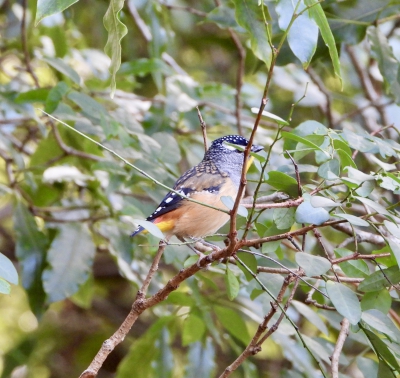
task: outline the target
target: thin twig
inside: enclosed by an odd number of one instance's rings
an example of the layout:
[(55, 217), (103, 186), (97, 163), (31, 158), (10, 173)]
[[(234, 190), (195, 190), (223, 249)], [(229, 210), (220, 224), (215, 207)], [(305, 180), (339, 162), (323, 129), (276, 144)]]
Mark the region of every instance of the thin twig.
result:
[(135, 6), (133, 1), (129, 1), (125, 2), (127, 3), (128, 10), (131, 16), (135, 22), (138, 28), (146, 42), (151, 42), (153, 38), (150, 29), (143, 20), (139, 14)]
[(183, 11), (202, 17), (206, 17), (208, 13), (200, 11), (194, 8), (186, 6), (177, 6), (168, 4), (164, 2), (160, 1), (160, 4), (171, 10)]
[(336, 308), (324, 304), (320, 304), (315, 300), (312, 297), (314, 294), (316, 290), (317, 290), (321, 280), (319, 279), (318, 279), (315, 284), (308, 293), (306, 300), (305, 298), (305, 303), (314, 305), (315, 307), (327, 310), (336, 311)]
[(75, 149), (65, 144), (60, 134), (56, 125), (51, 121), (50, 120), (50, 124), (57, 142), (59, 146), (66, 154), (78, 157), (95, 161), (106, 161), (106, 159), (99, 156), (88, 153), (78, 150)]
[[(268, 314), (264, 318), (264, 319), (259, 325), (255, 334), (250, 342), (240, 355), (229, 366), (225, 368), (224, 372), (218, 378), (225, 378), (230, 376), (249, 356), (257, 354), (261, 351), (261, 345), (265, 340), (260, 339), (266, 330), (269, 322), (277, 311), (278, 307), (278, 303), (282, 302), (284, 294), (292, 279), (289, 275), (284, 281), (275, 301), (271, 303), (271, 308)], [(282, 313), (278, 320), (270, 329), (274, 330), (272, 332), (277, 329), (285, 314), (284, 310), (282, 308)], [(295, 290), (297, 287), (297, 285), (295, 285), (295, 289), (292, 291), (293, 295)]]
[(22, 46), (24, 54), (24, 58), (26, 67), (26, 71), (29, 73), (33, 80), (36, 87), (36, 88), (40, 88), (40, 85), (37, 77), (33, 70), (31, 65), (29, 51), (27, 42), (26, 23), (27, 1), (28, 0), (22, 0), (22, 6), (23, 10), (21, 24), (21, 38)]
[(243, 84), (243, 80), (245, 68), (246, 51), (243, 46), (238, 36), (235, 31), (230, 27), (228, 30), (232, 39), (237, 47), (239, 58), (237, 71), (236, 82), (235, 105), (235, 113), (238, 132), (239, 135), (243, 135), (243, 132), (241, 122), (241, 111), (242, 105), (241, 96), (241, 92)]
[[(379, 235), (373, 234), (372, 233), (355, 229), (356, 234), (358, 243), (362, 243), (365, 242), (373, 244), (382, 247), (386, 245), (385, 241), (383, 237)], [(354, 238), (354, 234), (352, 229), (350, 225), (342, 223), (343, 224), (340, 224), (332, 225), (332, 227)]]
[(342, 349), (345, 341), (349, 333), (349, 328), (350, 324), (347, 318), (343, 318), (343, 319), (340, 324), (341, 324), (341, 328), (332, 356), (330, 357), (331, 361), (331, 370), (332, 378), (339, 378), (339, 360)]
[[(348, 54), (358, 76), (362, 87), (367, 99), (374, 103), (379, 101), (379, 97), (366, 71), (361, 65), (358, 60), (357, 55), (354, 50), (353, 46), (346, 45), (345, 49)], [(382, 124), (387, 126), (388, 122), (386, 113), (383, 108), (379, 106), (375, 106), (375, 107), (380, 115)]]
[(206, 153), (208, 149), (207, 139), (207, 135), (206, 124), (203, 119), (200, 110), (198, 106), (196, 107), (197, 111), (198, 117), (199, 118), (202, 131), (204, 145), (205, 151)]
[[(322, 241), (322, 237), (320, 232), (316, 229), (314, 229), (313, 232), (318, 242), (323, 250), (326, 257), (332, 265), (332, 258), (327, 251)], [(332, 269), (333, 272), (337, 280), (337, 282), (341, 282), (339, 278), (339, 277), (334, 269)]]
[(289, 200), (284, 202), (276, 203), (271, 203), (265, 204), (259, 203), (255, 204), (243, 203), (241, 201), (241, 206), (247, 208), (264, 209), (288, 208), (289, 208), (298, 206), (305, 201), (302, 197), (294, 200)]
[(367, 255), (363, 255), (358, 253), (354, 253), (354, 254), (331, 260), (332, 265), (333, 264), (338, 264), (346, 261), (355, 260), (374, 260), (377, 258), (389, 257), (392, 255), (389, 253), (373, 254)]
[[(287, 269), (283, 268), (276, 268), (261, 266), (257, 266), (257, 272), (260, 273), (280, 274), (285, 275), (292, 274), (293, 272), (297, 274), (298, 275), (300, 275), (298, 269), (291, 271), (288, 267)], [(342, 277), (341, 275), (340, 280), (340, 282), (353, 283), (361, 283), (364, 279), (364, 278)], [(324, 275), (323, 278), (327, 280), (338, 282), (337, 278), (334, 276)], [(318, 279), (321, 279), (321, 276), (314, 276), (310, 278)], [(312, 287), (312, 284), (308, 286)]]
[[(241, 97), (241, 92), (243, 83), (243, 79), (245, 70), (245, 65), (246, 51), (241, 42), (236, 32), (232, 28), (228, 28), (228, 31), (238, 51), (239, 58), (236, 79), (235, 107), (235, 112), (238, 134), (243, 136), (243, 132), (241, 122), (241, 110), (242, 106)], [(219, 0), (215, 0), (215, 3), (218, 7), (221, 6), (221, 2)]]
[(297, 289), (299, 282), (298, 278), (296, 276), (294, 283), (294, 285), (289, 296), (288, 300), (287, 300), (283, 310), (280, 315), (278, 319), (275, 323), (266, 333), (257, 344), (261, 347), (261, 346), (266, 340), (269, 337), (277, 330), (284, 317), (289, 306), (293, 299), (295, 293)]
[(321, 79), (316, 73), (313, 68), (309, 66), (306, 71), (311, 79), (325, 97), (326, 101), (326, 105), (325, 109), (320, 109), (323, 110), (327, 118), (328, 124), (331, 129), (334, 125), (334, 121), (332, 111), (332, 104), (331, 95)]
[(246, 246), (248, 247), (257, 245), (261, 243), (265, 243), (279, 240), (286, 239), (291, 236), (303, 235), (308, 232), (316, 228), (320, 228), (329, 226), (333, 226), (342, 223), (347, 222), (347, 220), (341, 220), (337, 221), (331, 221), (325, 222), (319, 225), (314, 224), (300, 228), (300, 229), (288, 232), (281, 234), (255, 239), (243, 240), (240, 241), (240, 248)]

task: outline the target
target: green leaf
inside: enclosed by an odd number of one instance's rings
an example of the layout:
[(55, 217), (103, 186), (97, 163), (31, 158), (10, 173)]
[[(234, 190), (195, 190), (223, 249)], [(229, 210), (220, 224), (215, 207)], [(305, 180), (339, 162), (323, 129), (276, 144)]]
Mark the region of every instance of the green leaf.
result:
[(248, 0), (233, 0), (235, 7), (235, 15), (237, 23), (249, 32), (250, 38), (250, 43), (253, 53), (269, 67), (271, 62), (272, 54), (271, 48), (268, 41), (267, 30), (267, 26), (264, 21), (261, 8), (256, 1)]
[(13, 264), (6, 256), (1, 253), (0, 254), (0, 278), (1, 278), (13, 284), (17, 285), (18, 283), (18, 274)]
[(180, 149), (178, 143), (174, 137), (171, 134), (164, 132), (153, 133), (152, 138), (163, 147), (158, 150), (154, 151), (154, 148), (153, 150), (155, 154), (160, 161), (164, 163), (176, 164), (181, 161), (181, 156)]
[(48, 253), (47, 260), (50, 266), (43, 273), (43, 286), (50, 302), (58, 301), (68, 297), (77, 292), (79, 286), (87, 280), (89, 271), (96, 251), (96, 247), (93, 242), (90, 232), (85, 224), (77, 223), (69, 223), (58, 226), (59, 232), (52, 242)]
[(284, 192), (288, 194), (293, 197), (298, 197), (298, 184), (296, 180), (292, 177), (284, 173), (277, 171), (269, 171), (268, 174), (268, 178), (265, 182), (276, 189)]
[(312, 6), (309, 10), (309, 15), (314, 19), (320, 30), (323, 39), (325, 43), (328, 47), (330, 55), (334, 69), (335, 75), (339, 78), (342, 86), (342, 80), (340, 68), (340, 62), (338, 52), (336, 47), (335, 40), (326, 17), (321, 5), (314, 0), (303, 0), (307, 6)]
[(385, 361), (379, 360), (378, 375), (376, 375), (380, 378), (396, 378), (397, 375), (394, 372), (391, 367)]
[(338, 160), (336, 159), (332, 159), (327, 161), (320, 166), (318, 170), (318, 174), (319, 176), (328, 180), (336, 180), (340, 174), (340, 164)]
[(365, 378), (378, 378), (378, 364), (373, 360), (369, 358), (366, 358), (359, 356), (356, 359), (358, 367), (363, 374)]
[(132, 372), (134, 371), (135, 376), (148, 378), (156, 376), (152, 366), (156, 357), (159, 353), (159, 349), (155, 345), (156, 341), (160, 338), (163, 328), (167, 326), (171, 322), (176, 322), (176, 315), (174, 316), (164, 316), (155, 321), (146, 332), (132, 343), (128, 352), (125, 357), (118, 366), (116, 378), (132, 378)]
[(400, 194), (400, 183), (398, 178), (389, 172), (385, 172), (375, 175), (375, 177), (376, 181), (381, 188), (387, 189), (394, 192), (394, 194)]
[(140, 58), (133, 61), (126, 62), (122, 63), (119, 71), (119, 75), (125, 75), (129, 74), (136, 75), (140, 77), (143, 77), (147, 75), (155, 72), (159, 72), (164, 74), (168, 76), (172, 75), (173, 73), (172, 69), (162, 60), (157, 58), (150, 58), (152, 59), (144, 58)]
[(3, 294), (10, 294), (11, 290), (11, 286), (8, 282), (1, 278), (0, 279), (0, 293)]
[(363, 281), (360, 284), (358, 288), (360, 291), (367, 292), (378, 291), (390, 286), (396, 284), (400, 282), (400, 273), (398, 265), (385, 269), (379, 270), (373, 273)]
[(371, 327), (379, 332), (384, 334), (392, 340), (396, 342), (396, 343), (400, 343), (400, 332), (390, 318), (386, 315), (380, 311), (376, 309), (371, 309), (366, 311), (362, 315), (362, 320)]
[[(351, 157), (352, 153), (351, 149), (346, 141), (345, 141), (339, 136), (338, 135), (338, 139), (334, 139), (333, 142), (334, 149), (337, 151), (340, 150), (344, 152), (353, 162), (354, 165), (354, 162)], [(351, 165), (352, 167), (352, 164), (345, 164), (342, 162), (341, 166), (346, 167), (347, 165)]]
[(197, 341), (201, 340), (206, 330), (206, 327), (204, 322), (201, 318), (191, 312), (188, 317), (184, 320), (182, 334), (182, 345), (185, 346), (189, 345)]
[(399, 224), (387, 220), (383, 220), (385, 221), (383, 222), (388, 231), (394, 236), (398, 238), (400, 238), (400, 229)]
[(370, 26), (367, 30), (368, 39), (371, 45), (371, 56), (377, 61), (379, 69), (386, 84), (387, 90), (395, 97), (396, 103), (400, 103), (400, 84), (398, 80), (399, 66), (399, 61), (395, 57), (391, 46), (390, 46), (386, 37), (380, 30), (380, 29), (374, 26)]
[(173, 291), (168, 297), (165, 301), (165, 303), (168, 303), (180, 306), (188, 306), (190, 307), (195, 305), (195, 301), (193, 297), (187, 292)]
[(79, 107), (81, 108), (84, 113), (98, 120), (100, 120), (102, 116), (105, 117), (107, 113), (106, 109), (98, 102), (91, 97), (83, 93), (75, 91), (71, 91), (67, 97), (72, 101)]
[(355, 190), (355, 192), (358, 196), (362, 197), (366, 197), (369, 196), (374, 189), (375, 187), (375, 183), (372, 181), (366, 181), (362, 183), (360, 187)]
[(368, 206), (377, 212), (382, 215), (386, 215), (391, 216), (393, 215), (388, 211), (381, 205), (376, 201), (373, 201), (367, 198), (359, 197), (355, 197), (357, 196), (353, 197), (359, 200), (359, 201)]
[(314, 311), (308, 306), (301, 302), (294, 300), (293, 299), (292, 303), (298, 312), (313, 325), (323, 333), (326, 335), (329, 335), (329, 331), (328, 331), (327, 327), (323, 321), (318, 315), (315, 311)]
[(283, 131), (281, 134), (285, 139), (293, 140), (300, 143), (304, 144), (304, 145), (309, 147), (313, 150), (318, 150), (329, 156), (325, 151), (316, 144), (309, 140), (293, 133)]
[(226, 307), (219, 306), (215, 306), (214, 309), (216, 316), (223, 326), (230, 334), (238, 339), (246, 346), (249, 341), (250, 337), (245, 323), (242, 317), (235, 311), (230, 308)]
[(341, 165), (343, 168), (349, 166), (355, 168), (357, 167), (355, 163), (350, 154), (347, 153), (347, 152), (342, 149), (336, 149), (337, 154), (338, 154), (340, 159)]
[(330, 363), (330, 355), (329, 351), (326, 347), (316, 340), (310, 337), (303, 334), (303, 338), (306, 344), (313, 354), (315, 356), (326, 363)]
[(228, 265), (226, 265), (226, 269), (224, 279), (225, 277), (225, 282), (227, 289), (228, 298), (232, 301), (236, 298), (239, 292), (240, 287), (239, 282), (237, 278), (230, 269)]
[(355, 226), (368, 227), (369, 225), (369, 223), (363, 219), (349, 214), (339, 213), (341, 214), (333, 214), (333, 216), (345, 219), (351, 224)]
[(78, 306), (82, 308), (87, 310), (91, 308), (91, 307), (95, 292), (95, 284), (94, 279), (92, 275), (90, 275), (86, 282), (80, 286), (79, 290), (69, 299)]
[[(382, 341), (380, 337), (369, 330), (364, 328), (362, 329), (371, 343), (374, 349), (376, 354), (380, 357), (380, 360), (383, 359), (388, 363), (394, 368), (398, 370), (400, 369), (400, 367), (396, 359), (392, 353), (388, 348), (386, 344)], [(378, 375), (379, 378), (380, 378), (382, 377)], [(387, 377), (383, 377), (381, 378), (386, 378)]]
[[(254, 255), (250, 253), (240, 252), (238, 252), (237, 255), (240, 260), (256, 275), (257, 273), (257, 261)], [(239, 263), (236, 265), (241, 269), (245, 276), (247, 281), (251, 281), (254, 277), (248, 271), (248, 270)]]
[(128, 31), (125, 25), (120, 21), (119, 17), (119, 13), (124, 5), (125, 0), (110, 0), (109, 7), (104, 17), (103, 22), (105, 27), (108, 32), (108, 39), (104, 50), (111, 59), (110, 71), (111, 75), (111, 97), (113, 97), (116, 89), (116, 74), (121, 64), (121, 46), (120, 42), (125, 35), (126, 35)]
[(295, 221), (295, 214), (296, 210), (293, 206), (292, 208), (279, 208), (274, 210), (273, 215), (273, 220), (278, 230), (286, 229), (290, 229), (293, 224)]
[(391, 239), (387, 239), (388, 244), (390, 248), (390, 250), (392, 254), (395, 258), (397, 262), (397, 264), (400, 268), (400, 245), (398, 241), (397, 242)]
[(337, 203), (330, 199), (325, 197), (314, 195), (316, 196), (312, 196), (310, 200), (311, 205), (316, 208), (321, 207), (325, 208), (330, 208), (340, 206), (342, 205), (339, 203)]
[(383, 290), (365, 293), (361, 301), (361, 305), (363, 312), (371, 309), (376, 309), (385, 314), (389, 312), (392, 303), (392, 299), (388, 290), (384, 289)]
[[(347, 276), (352, 277), (360, 277), (365, 278), (369, 276), (370, 272), (368, 266), (364, 260), (349, 260), (339, 264), (340, 267)], [(334, 251), (337, 256), (342, 257), (350, 256), (354, 254), (353, 252), (345, 248), (336, 248)]]
[(154, 236), (159, 239), (164, 239), (165, 237), (161, 230), (153, 223), (145, 220), (135, 219), (133, 219), (133, 222), (141, 226)]
[(376, 145), (375, 143), (371, 142), (370, 137), (368, 134), (360, 132), (361, 133), (355, 133), (351, 131), (348, 129), (344, 128), (342, 136), (345, 138), (351, 148), (364, 152), (377, 153), (379, 150)]
[[(263, 111), (262, 113), (262, 117), (263, 116), (277, 122), (279, 124), (289, 126), (289, 122), (286, 121), (280, 117), (276, 115), (266, 111)], [(252, 109), (251, 107), (251, 112), (255, 114), (258, 114), (259, 110), (259, 108), (253, 107)]]
[(360, 321), (362, 313), (361, 312), (361, 307), (356, 294), (350, 289), (346, 286), (340, 283), (329, 281), (326, 284), (326, 289), (331, 301), (338, 312), (344, 317), (348, 319), (351, 324), (355, 325)]
[(20, 270), (22, 285), (28, 291), (30, 304), (32, 309), (35, 314), (40, 314), (43, 310), (44, 295), (41, 278), (45, 253), (46, 253), (48, 242), (47, 236), (39, 230), (34, 217), (27, 208), (21, 201), (17, 200), (14, 212), (14, 228), (17, 236), (16, 243), (16, 253), (22, 269)]
[(69, 87), (65, 82), (61, 81), (60, 80), (50, 91), (46, 99), (45, 106), (45, 110), (47, 113), (51, 113), (55, 111), (63, 97), (68, 91)]
[(278, 21), (281, 30), (286, 31), (295, 12), (298, 15), (290, 27), (288, 34), (288, 42), (291, 49), (295, 56), (300, 60), (303, 65), (303, 68), (307, 68), (316, 50), (318, 38), (318, 28), (314, 20), (310, 18), (309, 11), (307, 11), (299, 15), (300, 12), (306, 8), (303, 2), (300, 3), (296, 10), (297, 2), (295, 4), (290, 0), (282, 0), (277, 3), (276, 10), (279, 16)]
[(36, 27), (40, 21), (44, 18), (54, 14), (59, 13), (63, 11), (78, 1), (79, 0), (38, 0), (37, 3), (36, 17), (35, 22)]
[(237, 23), (235, 19), (235, 13), (234, 9), (230, 7), (230, 3), (222, 4), (215, 8), (210, 12), (207, 15), (204, 22), (213, 22), (217, 24), (221, 28), (237, 28)]
[(46, 62), (58, 71), (68, 77), (75, 83), (79, 85), (81, 82), (81, 78), (75, 70), (64, 62), (62, 59), (58, 58), (57, 58), (46, 57), (41, 59)]
[(30, 102), (44, 102), (49, 94), (49, 90), (45, 88), (38, 88), (40, 89), (35, 89), (25, 92), (19, 93), (19, 94), (15, 99), (15, 103), (20, 104)]
[(328, 220), (329, 220), (330, 216), (329, 212), (323, 208), (314, 208), (310, 202), (303, 202), (297, 209), (295, 214), (296, 222), (301, 223), (307, 223), (311, 224), (320, 225)]
[[(223, 204), (230, 210), (232, 210), (234, 206), (234, 200), (232, 197), (228, 196), (222, 196), (220, 199)], [(240, 205), (238, 207), (237, 214), (243, 217), (247, 218), (248, 214), (248, 212), (246, 208)]]
[(189, 362), (185, 369), (187, 373), (186, 373), (185, 377), (207, 378), (212, 377), (215, 370), (216, 365), (215, 360), (217, 358), (215, 348), (211, 337), (209, 337), (203, 342), (199, 342), (193, 343), (189, 345), (189, 349), (188, 358)]
[[(278, 241), (267, 242), (269, 243), (264, 243), (262, 246), (262, 253), (265, 254), (269, 254), (275, 252), (280, 245), (281, 241), (282, 240), (276, 240)], [(286, 231), (287, 230), (279, 230), (273, 222), (271, 226), (264, 233), (263, 237), (266, 237), (276, 235)]]
[(360, 184), (367, 181), (374, 181), (375, 179), (376, 178), (372, 175), (371, 174), (367, 174), (355, 168), (351, 167), (348, 167), (345, 169), (348, 173), (349, 178), (351, 178), (355, 183)]
[(307, 253), (302, 252), (298, 252), (295, 254), (295, 258), (298, 265), (303, 268), (305, 272), (308, 277), (318, 276), (326, 273), (331, 267), (331, 263), (325, 258), (319, 256), (315, 256)]

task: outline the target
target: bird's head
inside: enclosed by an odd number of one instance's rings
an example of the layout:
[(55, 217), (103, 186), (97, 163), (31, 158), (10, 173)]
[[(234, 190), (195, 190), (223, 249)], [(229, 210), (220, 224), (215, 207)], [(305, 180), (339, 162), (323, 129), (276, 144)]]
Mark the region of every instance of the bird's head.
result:
[[(212, 160), (220, 169), (224, 171), (238, 174), (242, 170), (243, 164), (244, 149), (248, 145), (249, 141), (244, 137), (237, 135), (228, 135), (214, 140), (205, 155), (204, 160)], [(251, 148), (250, 152), (257, 152), (263, 149), (262, 146), (253, 144)], [(249, 168), (254, 158), (250, 156), (247, 162), (247, 169)]]
[[(231, 156), (237, 154), (243, 154), (244, 148), (248, 145), (249, 141), (245, 138), (241, 136), (237, 135), (228, 135), (217, 139), (213, 141), (207, 153), (208, 154), (226, 154)], [(263, 147), (258, 145), (253, 144), (251, 148), (251, 152), (257, 152), (263, 149)]]

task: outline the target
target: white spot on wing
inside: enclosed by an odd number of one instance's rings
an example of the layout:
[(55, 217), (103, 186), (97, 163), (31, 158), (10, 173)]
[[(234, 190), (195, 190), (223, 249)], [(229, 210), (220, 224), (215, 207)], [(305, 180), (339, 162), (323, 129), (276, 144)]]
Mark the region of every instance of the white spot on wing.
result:
[(170, 203), (173, 199), (174, 198), (170, 197), (166, 199), (165, 202), (166, 203)]

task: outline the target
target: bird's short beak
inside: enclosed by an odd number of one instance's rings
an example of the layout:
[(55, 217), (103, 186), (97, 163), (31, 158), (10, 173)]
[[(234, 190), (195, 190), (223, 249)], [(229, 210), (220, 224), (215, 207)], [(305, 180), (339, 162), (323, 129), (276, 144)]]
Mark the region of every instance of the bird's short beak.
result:
[(262, 150), (263, 150), (264, 147), (259, 145), (253, 145), (251, 148), (251, 152), (258, 152)]

